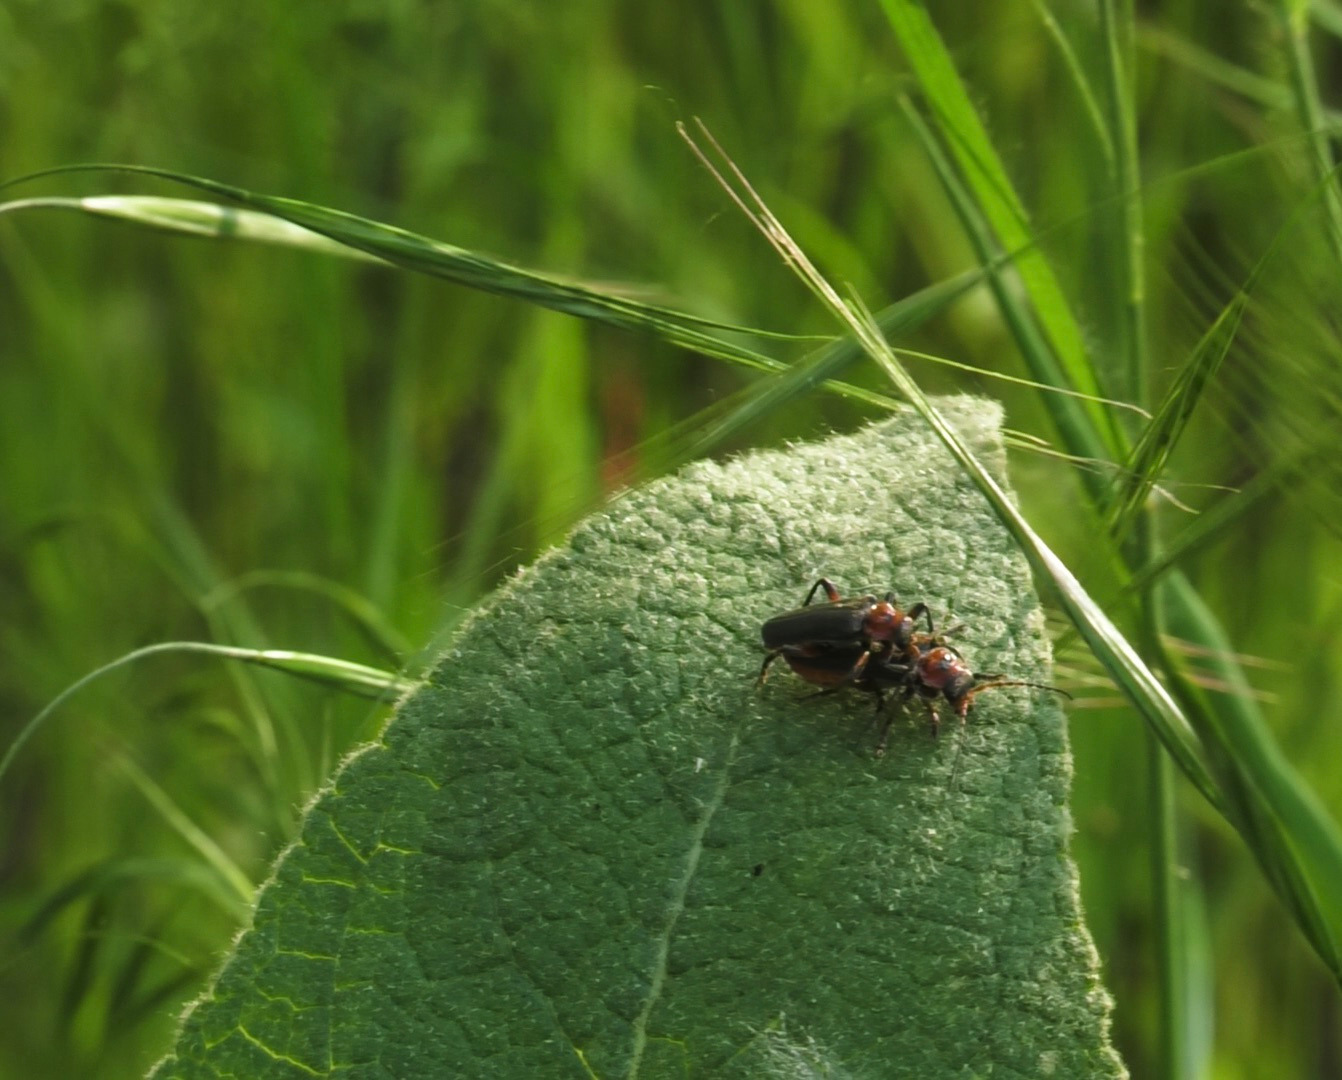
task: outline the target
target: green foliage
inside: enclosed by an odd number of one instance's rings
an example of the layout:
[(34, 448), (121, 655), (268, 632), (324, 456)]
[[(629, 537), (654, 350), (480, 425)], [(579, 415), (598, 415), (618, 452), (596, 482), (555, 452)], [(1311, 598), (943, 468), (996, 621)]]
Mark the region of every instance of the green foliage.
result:
[[(248, 931), (157, 1076), (786, 1076), (799, 1075), (791, 1058), (810, 1059), (812, 1075), (1125, 1075), (1104, 1036), (1108, 1018), (1066, 853), (1068, 756), (1056, 700), (1005, 690), (978, 699), (970, 728), (933, 742), (923, 723), (900, 725), (887, 758), (873, 760), (869, 713), (837, 700), (805, 703), (781, 671), (758, 695), (751, 685), (761, 621), (797, 601), (797, 584), (825, 567), (853, 582), (889, 582), (971, 626), (957, 642), (978, 667), (1044, 677), (1047, 647), (1025, 560), (929, 430), (908, 413), (851, 437), (697, 467), (618, 500), (480, 608), (374, 747), (354, 755), (306, 813), (299, 841), (282, 859)], [(1002, 465), (994, 406), (962, 400), (941, 403), (978, 454)]]
[[(151, 643), (207, 639), (219, 647), (323, 654), (367, 671), (413, 662), (405, 642), (448, 641), (458, 617), (508, 566), (527, 561), (621, 483), (717, 448), (856, 426), (891, 397), (827, 323), (704, 178), (671, 132), (680, 116), (702, 115), (829, 280), (855, 286), (922, 389), (988, 389), (982, 377), (926, 365), (929, 355), (1043, 385), (1000, 381), (1013, 448), (1021, 517), (1099, 605), (1073, 620), (1114, 626), (1108, 672), (1166, 736), (1198, 790), (1152, 762), (1148, 736), (1068, 630), (1059, 657), (1071, 689), (1093, 688), (1070, 715), (1079, 764), (1074, 805), (1085, 908), (1116, 1000), (1115, 1041), (1137, 1075), (1240, 1077), (1337, 1073), (1339, 858), (1335, 712), (1342, 586), (1335, 524), (1342, 513), (1335, 300), (1342, 232), (1332, 150), (1335, 10), (1291, 0), (1259, 8), (1182, 0), (1134, 21), (1132, 4), (733, 4), (545, 9), (489, 0), (433, 8), (158, 4), (10, 4), (0, 15), (3, 179), (71, 163), (118, 160), (197, 176), (242, 208), (162, 197), (151, 177), (65, 176), (10, 189), (0, 237), (0, 739), (7, 750), (65, 687)], [(196, 992), (239, 920), (239, 885), (259, 882), (310, 794), (383, 714), (255, 666), (169, 653), (127, 664), (48, 714), (0, 783), (6, 830), (0, 867), (0, 1075), (137, 1076), (166, 1046), (179, 1002)], [(727, 361), (773, 374), (744, 400)], [(331, 244), (330, 227), (361, 233), (378, 255)], [(799, 1071), (824, 1047), (777, 1044)], [(262, 209), (302, 214), (327, 236), (295, 229)], [(1067, 396), (1080, 389), (1123, 401), (1127, 412)], [(385, 255), (456, 285), (378, 265)]]

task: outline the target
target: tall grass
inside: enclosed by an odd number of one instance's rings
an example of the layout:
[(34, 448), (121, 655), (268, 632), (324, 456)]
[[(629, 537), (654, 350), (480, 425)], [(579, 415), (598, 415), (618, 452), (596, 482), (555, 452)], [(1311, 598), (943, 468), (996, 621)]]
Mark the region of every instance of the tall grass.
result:
[[(1077, 636), (1060, 627), (1062, 672), (1090, 707), (1074, 710), (1076, 848), (1087, 911), (1117, 1003), (1117, 1039), (1135, 1075), (1323, 1075), (1338, 1070), (1337, 831), (1338, 540), (1337, 200), (1329, 136), (1336, 23), (1294, 4), (1260, 11), (1186, 0), (1143, 25), (1123, 3), (977, 5), (971, 17), (896, 0), (819, 10), (805, 3), (537, 10), (485, 2), (429, 11), (254, 8), (243, 17), (90, 0), (73, 8), (17, 6), (4, 14), (5, 177), (76, 162), (124, 161), (210, 179), (205, 193), (144, 175), (66, 174), (11, 188), (0, 222), (0, 606), (0, 730), (6, 744), (68, 684), (145, 644), (188, 640), (319, 653), (382, 669), (399, 667), (510, 565), (527, 559), (618, 483), (697, 453), (859, 423), (891, 389), (853, 348), (809, 339), (835, 330), (673, 136), (677, 118), (702, 115), (822, 272), (871, 304), (922, 390), (972, 389), (1005, 398), (1017, 445), (1049, 444), (1012, 462), (1023, 514), (1160, 680), (1110, 665), (1125, 701)], [(373, 706), (249, 666), (175, 652), (142, 659), (87, 687), (44, 720), (4, 776), (0, 1074), (131, 1076), (153, 1057), (241, 916), (239, 882), (257, 880), (330, 763), (382, 720)], [(1079, 398), (925, 364), (916, 351), (1084, 393)], [(1139, 717), (1165, 686), (1173, 697), (1148, 716), (1185, 770), (1151, 748)], [(738, 404), (732, 392), (785, 361), (803, 361)]]

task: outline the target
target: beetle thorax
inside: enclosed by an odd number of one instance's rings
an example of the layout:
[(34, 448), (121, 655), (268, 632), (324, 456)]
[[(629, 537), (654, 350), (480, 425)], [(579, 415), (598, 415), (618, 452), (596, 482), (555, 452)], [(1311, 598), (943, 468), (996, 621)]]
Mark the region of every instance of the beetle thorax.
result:
[(871, 605), (864, 618), (864, 628), (867, 635), (872, 641), (892, 642), (902, 647), (911, 641), (913, 633), (913, 621), (888, 601), (879, 601)]

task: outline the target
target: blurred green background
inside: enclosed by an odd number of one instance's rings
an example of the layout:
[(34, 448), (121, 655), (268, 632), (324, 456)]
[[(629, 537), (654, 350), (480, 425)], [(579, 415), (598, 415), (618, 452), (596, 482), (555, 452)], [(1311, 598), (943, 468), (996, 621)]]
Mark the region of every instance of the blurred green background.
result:
[[(753, 376), (645, 338), (402, 272), (261, 246), (174, 237), (63, 212), (0, 214), (0, 746), (73, 680), (139, 646), (180, 639), (299, 649), (398, 669), (512, 567), (526, 561), (627, 479), (677, 464), (674, 438)], [(136, 0), (15, 0), (0, 9), (0, 179), (90, 160), (154, 165), (358, 213), (471, 249), (737, 324), (797, 334), (833, 334), (833, 326), (687, 152), (673, 123), (701, 116), (823, 270), (877, 308), (977, 264), (973, 250), (897, 100), (910, 71), (878, 3), (799, 0), (658, 5), (471, 0), (455, 4), (220, 5)], [(1247, 503), (1180, 562), (1230, 631), (1280, 744), (1335, 815), (1342, 802), (1337, 721), (1342, 574), (1339, 543), (1338, 257), (1322, 230), (1313, 147), (1293, 106), (1286, 7), (1193, 0), (1146, 6), (1134, 38), (1151, 392), (1158, 395), (1235, 289), (1257, 275), (1242, 331), (1191, 421), (1154, 514), (1171, 533)], [(348, 747), (375, 732), (385, 714), (359, 700), (198, 655), (148, 658), (92, 686), (51, 718), (0, 784), (0, 1077), (136, 1077), (165, 1049), (181, 1003), (200, 989), (245, 910), (204, 868), (214, 854), (256, 882), (293, 832), (300, 805)], [(1114, 374), (1124, 286), (1105, 221), (1115, 213), (1112, 158), (1048, 21), (1055, 15), (1082, 71), (1102, 68), (1094, 5), (1006, 0), (932, 10), (1076, 312), (1101, 385), (1114, 397), (1152, 399)], [(1235, 835), (1183, 784), (1179, 851), (1195, 1009), (1189, 1077), (1325, 1076), (1342, 1073), (1342, 1017), (1336, 985), (1302, 940)], [(1117, 1006), (1115, 1038), (1135, 1076), (1155, 1075), (1159, 1061), (1146, 732), (1077, 648), (1062, 640), (1059, 679), (1074, 690), (1075, 818), (1083, 900)], [(1079, 501), (1078, 467), (1044, 454), (1016, 454), (1011, 469), (1026, 515), (1122, 622), (1142, 617), (1112, 586)], [(982, 289), (896, 344), (999, 372), (1022, 373), (1015, 343)], [(816, 391), (736, 436), (737, 448), (851, 427), (877, 414)], [(911, 360), (925, 390), (983, 392), (1006, 400), (1010, 427), (1054, 440), (1037, 392)], [(1342, 7), (1318, 3), (1308, 33), (1324, 102), (1342, 78)], [(193, 193), (148, 179), (99, 174), (54, 177), (5, 194)], [(759, 347), (790, 360), (805, 346), (770, 341)]]

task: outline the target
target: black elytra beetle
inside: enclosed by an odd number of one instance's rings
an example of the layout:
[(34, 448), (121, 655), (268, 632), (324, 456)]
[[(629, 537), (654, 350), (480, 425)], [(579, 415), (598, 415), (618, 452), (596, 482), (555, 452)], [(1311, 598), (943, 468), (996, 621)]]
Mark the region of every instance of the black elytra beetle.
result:
[[(856, 680), (873, 657), (878, 656), (911, 663), (918, 657), (916, 623), (918, 616), (926, 616), (929, 640), (935, 632), (930, 611), (924, 603), (915, 604), (906, 612), (899, 609), (893, 591), (882, 599), (872, 595), (844, 600), (831, 582), (822, 577), (812, 587), (800, 607), (767, 619), (760, 631), (767, 652), (757, 682), (763, 684), (772, 663), (781, 656), (804, 678), (822, 685), (839, 685)], [(824, 591), (828, 602), (814, 605), (812, 601), (819, 589)], [(848, 657), (848, 670), (835, 671), (839, 657)], [(813, 666), (813, 674), (824, 678), (810, 677), (800, 669)]]

